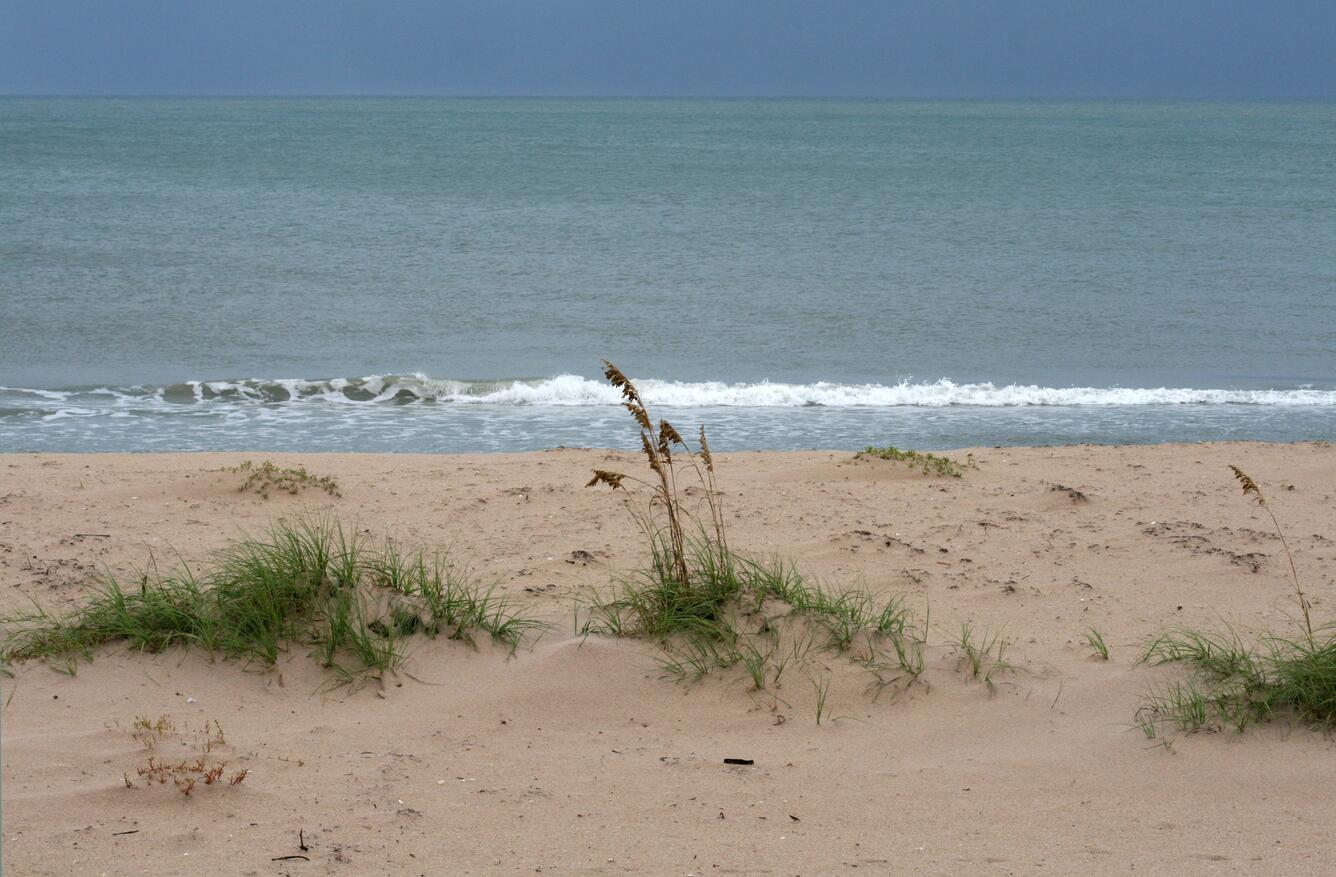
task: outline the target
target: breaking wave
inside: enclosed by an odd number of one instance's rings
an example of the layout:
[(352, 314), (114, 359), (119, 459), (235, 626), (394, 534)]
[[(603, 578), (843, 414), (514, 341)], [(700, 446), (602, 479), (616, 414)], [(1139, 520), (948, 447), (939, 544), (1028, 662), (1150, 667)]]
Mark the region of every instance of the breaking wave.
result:
[[(313, 380), (301, 379), (262, 379), (189, 381), (168, 386), (92, 387), (37, 389), (0, 387), (0, 411), (40, 410), (74, 416), (105, 408), (178, 410), (183, 406), (281, 405), (285, 403), (358, 405), (400, 404), (587, 407), (618, 405), (621, 394), (604, 382), (568, 374), (549, 378), (466, 381), (432, 378), (421, 373)], [(1050, 387), (1034, 385), (906, 381), (894, 384), (681, 382), (650, 379), (636, 379), (642, 395), (649, 405), (671, 407), (779, 408), (813, 406), (840, 408), (944, 407), (1121, 406), (1218, 405), (1336, 407), (1336, 389), (1249, 389)]]

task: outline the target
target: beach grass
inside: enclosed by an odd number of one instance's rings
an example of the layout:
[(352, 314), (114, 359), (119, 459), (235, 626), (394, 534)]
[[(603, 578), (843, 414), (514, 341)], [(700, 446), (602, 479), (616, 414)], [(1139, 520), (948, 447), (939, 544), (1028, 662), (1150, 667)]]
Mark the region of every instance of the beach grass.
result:
[(117, 642), (134, 651), (157, 652), (184, 646), (270, 666), (292, 646), (309, 646), (322, 664), (349, 681), (395, 669), (405, 657), (406, 639), (415, 634), (466, 639), (480, 631), (513, 650), (545, 626), (438, 556), (402, 551), (393, 541), (375, 547), (358, 533), (328, 519), (277, 522), (265, 537), (239, 539), (216, 554), (207, 574), (197, 575), (184, 563), (171, 573), (145, 572), (130, 587), (110, 575), (95, 587), (90, 600), (70, 613), (58, 615), (39, 608), (5, 620), (0, 658), (11, 663), (37, 659), (68, 662), (92, 658), (97, 648)]
[(987, 627), (977, 630), (971, 622), (964, 622), (954, 644), (959, 660), (971, 679), (981, 681), (992, 691), (994, 687), (993, 676), (1014, 668), (1005, 658), (1006, 650), (1010, 643), (1000, 632), (991, 630)]
[(1247, 643), (1233, 631), (1222, 633), (1183, 629), (1161, 635), (1148, 645), (1139, 660), (1149, 664), (1184, 664), (1194, 671), (1189, 679), (1149, 691), (1137, 714), (1137, 722), (1151, 721), (1187, 732), (1232, 727), (1240, 732), (1255, 723), (1287, 715), (1328, 731), (1336, 730), (1336, 631), (1318, 630), (1311, 642), (1308, 637), (1263, 636), (1255, 643)]
[(722, 556), (691, 542), (689, 556), (700, 560), (688, 567), (693, 576), (685, 585), (661, 574), (666, 567), (661, 563), (622, 578), (607, 592), (594, 591), (586, 602), (580, 634), (648, 638), (664, 647), (664, 676), (692, 682), (715, 670), (743, 666), (757, 691), (779, 683), (786, 669), (807, 664), (815, 654), (868, 655), (858, 660), (871, 670), (882, 672), (897, 666), (911, 682), (922, 673), (926, 624), (920, 629), (899, 595), (879, 600), (862, 589), (833, 594), (808, 581), (783, 561), (759, 562), (731, 553)]
[[(862, 588), (834, 592), (816, 585), (783, 560), (760, 561), (731, 550), (726, 537), (722, 497), (704, 428), (694, 450), (667, 420), (654, 421), (633, 382), (611, 363), (605, 361), (605, 377), (622, 392), (624, 404), (639, 428), (640, 442), (651, 477), (642, 479), (623, 473), (596, 469), (587, 486), (605, 486), (620, 493), (644, 537), (649, 563), (643, 569), (616, 578), (608, 591), (591, 593), (576, 621), (581, 635), (645, 638), (658, 643), (665, 653), (660, 666), (665, 677), (690, 683), (716, 671), (742, 666), (755, 691), (774, 691), (789, 668), (809, 666), (813, 655), (867, 653), (860, 661), (884, 686), (896, 681), (912, 684), (923, 671), (927, 624), (913, 626), (913, 616), (899, 596), (880, 599)], [(819, 688), (818, 723), (824, 710), (826, 687)]]

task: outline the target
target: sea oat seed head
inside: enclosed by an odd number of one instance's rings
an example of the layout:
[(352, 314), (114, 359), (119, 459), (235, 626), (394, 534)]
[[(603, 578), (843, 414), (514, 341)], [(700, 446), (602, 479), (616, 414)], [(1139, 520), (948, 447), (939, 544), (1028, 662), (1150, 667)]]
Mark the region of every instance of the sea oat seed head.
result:
[(654, 447), (651, 443), (648, 432), (641, 431), (642, 446), (650, 467), (655, 472), (661, 472), (659, 458)]
[(674, 442), (684, 447), (687, 445), (680, 435), (670, 423), (665, 420), (660, 420), (659, 427), (660, 434), (665, 441)]
[(628, 403), (633, 402), (643, 407), (643, 403), (634, 385), (626, 375), (607, 359), (603, 360), (605, 377), (613, 386), (619, 388)]
[(1245, 495), (1251, 495), (1259, 506), (1266, 507), (1267, 503), (1260, 487), (1253, 479), (1236, 466), (1230, 464), (1229, 468), (1233, 471), (1235, 477), (1239, 482)]
[(594, 474), (590, 481), (586, 484), (586, 487), (591, 487), (601, 483), (607, 485), (615, 490), (622, 487), (622, 481), (625, 477), (623, 474), (601, 470), (594, 470)]
[(652, 431), (651, 423), (647, 412), (645, 408), (637, 402), (628, 401), (623, 404), (633, 416), (642, 429), (648, 431)]

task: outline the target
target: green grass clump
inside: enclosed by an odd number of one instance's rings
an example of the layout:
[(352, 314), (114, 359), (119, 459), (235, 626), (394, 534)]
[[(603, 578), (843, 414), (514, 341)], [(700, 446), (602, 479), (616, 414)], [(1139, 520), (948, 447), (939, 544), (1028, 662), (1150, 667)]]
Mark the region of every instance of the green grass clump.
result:
[(833, 595), (805, 579), (793, 568), (781, 562), (761, 563), (730, 553), (720, 554), (699, 541), (688, 541), (690, 579), (684, 584), (666, 573), (662, 563), (620, 580), (609, 594), (594, 593), (587, 605), (580, 633), (656, 640), (666, 651), (663, 668), (667, 676), (683, 681), (697, 680), (714, 670), (744, 666), (756, 690), (768, 690), (768, 681), (777, 684), (788, 667), (807, 664), (811, 655), (825, 653), (868, 655), (858, 660), (886, 682), (885, 673), (897, 666), (901, 671), (896, 678), (917, 679), (923, 668), (923, 643), (927, 635), (910, 626), (912, 616), (899, 596), (880, 601), (861, 589)]
[(0, 660), (15, 662), (37, 659), (73, 661), (91, 658), (97, 646), (119, 642), (136, 651), (159, 652), (172, 647), (193, 647), (271, 666), (290, 645), (309, 645), (324, 664), (348, 681), (394, 669), (404, 658), (404, 639), (415, 634), (466, 639), (477, 630), (515, 650), (526, 636), (544, 627), (440, 558), (400, 551), (391, 541), (375, 549), (354, 532), (328, 521), (277, 523), (266, 538), (240, 540), (218, 552), (208, 573), (198, 576), (185, 565), (170, 574), (144, 573), (132, 589), (110, 576), (101, 583), (84, 606), (60, 617), (40, 608), (6, 620)]
[(870, 446), (855, 455), (855, 460), (869, 457), (906, 463), (921, 470), (922, 474), (958, 478), (962, 477), (964, 469), (974, 467), (972, 456), (967, 458), (966, 463), (960, 463), (947, 457), (934, 454), (900, 449), (893, 446), (881, 447)]
[[(762, 563), (732, 551), (726, 539), (722, 495), (717, 486), (715, 464), (702, 427), (694, 450), (667, 420), (654, 421), (633, 382), (610, 362), (604, 361), (604, 376), (622, 393), (623, 403), (638, 426), (640, 443), (650, 475), (643, 479), (619, 472), (595, 470), (587, 486), (602, 485), (620, 493), (646, 540), (649, 566), (615, 582), (610, 593), (594, 593), (577, 619), (578, 633), (652, 639), (664, 648), (663, 675), (685, 682), (698, 679), (716, 670), (742, 666), (756, 691), (774, 692), (788, 668), (805, 667), (817, 653), (867, 654), (860, 660), (883, 686), (902, 679), (909, 685), (922, 673), (926, 623), (921, 638), (909, 624), (911, 615), (898, 597), (880, 602), (862, 589), (833, 594), (809, 582), (784, 562)], [(818, 723), (825, 712), (826, 687), (818, 687)]]
[(1009, 643), (1001, 634), (986, 627), (976, 633), (973, 624), (967, 622), (962, 624), (960, 634), (955, 644), (961, 663), (972, 679), (983, 681), (991, 693), (994, 689), (993, 676), (998, 673), (1014, 669), (1005, 659), (1005, 653)]
[(337, 483), (331, 476), (318, 476), (311, 473), (303, 466), (289, 467), (278, 467), (271, 461), (265, 460), (257, 464), (249, 459), (228, 471), (249, 473), (238, 489), (239, 492), (251, 491), (268, 500), (272, 490), (296, 495), (306, 488), (319, 489), (334, 497), (342, 496)]
[(1229, 725), (1240, 732), (1253, 723), (1288, 715), (1327, 730), (1336, 729), (1336, 634), (1318, 630), (1311, 642), (1307, 636), (1292, 638), (1263, 636), (1257, 644), (1247, 644), (1236, 634), (1203, 632), (1186, 629), (1164, 634), (1149, 644), (1139, 661), (1156, 664), (1182, 663), (1195, 671), (1189, 680), (1150, 692), (1137, 714), (1137, 722), (1172, 726), (1184, 732), (1216, 730)]
[(1236, 632), (1205, 632), (1189, 629), (1170, 631), (1150, 642), (1138, 660), (1143, 663), (1188, 665), (1194, 673), (1190, 679), (1148, 693), (1134, 720), (1150, 738), (1159, 726), (1171, 726), (1185, 732), (1216, 730), (1228, 724), (1240, 732), (1253, 723), (1287, 715), (1328, 731), (1336, 730), (1336, 627), (1313, 628), (1310, 604), (1302, 588), (1296, 566), (1283, 531), (1260, 486), (1236, 466), (1230, 467), (1243, 492), (1270, 516), (1288, 559), (1294, 595), (1301, 614), (1295, 638), (1268, 634), (1248, 645)]

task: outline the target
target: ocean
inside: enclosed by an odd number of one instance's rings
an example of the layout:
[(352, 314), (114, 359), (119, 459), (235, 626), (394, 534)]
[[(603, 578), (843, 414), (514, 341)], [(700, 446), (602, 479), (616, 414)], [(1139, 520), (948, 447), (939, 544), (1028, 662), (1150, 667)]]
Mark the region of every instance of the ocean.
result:
[(1336, 103), (946, 102), (855, 100), (99, 99), (0, 98), (0, 451), (518, 451), (560, 446), (635, 447), (636, 430), (599, 374), (604, 357), (638, 380), (652, 409), (685, 433), (704, 423), (716, 449), (860, 448), (869, 444), (934, 449), (997, 444), (1128, 443), (1230, 439), (1336, 439)]

